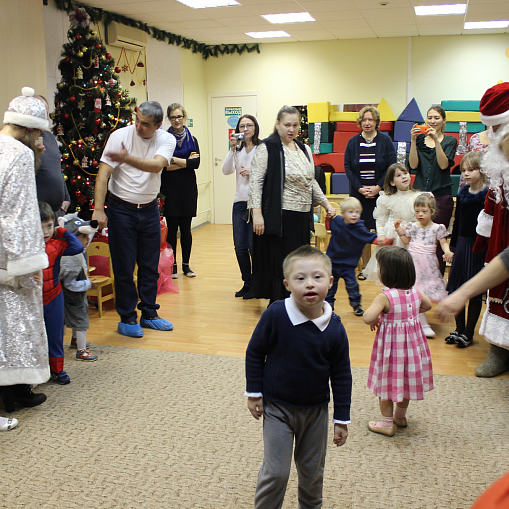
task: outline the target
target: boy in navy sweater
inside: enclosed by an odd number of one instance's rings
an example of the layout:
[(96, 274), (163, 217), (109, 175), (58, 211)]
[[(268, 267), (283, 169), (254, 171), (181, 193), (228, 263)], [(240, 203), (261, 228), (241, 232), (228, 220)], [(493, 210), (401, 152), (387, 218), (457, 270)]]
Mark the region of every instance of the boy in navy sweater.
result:
[(361, 296), (355, 274), (355, 270), (366, 244), (376, 243), (377, 235), (368, 230), (360, 218), (362, 211), (362, 206), (358, 198), (350, 197), (343, 200), (340, 206), (342, 215), (334, 217), (330, 222), (331, 238), (326, 252), (332, 261), (332, 273), (334, 281), (325, 299), (334, 310), (335, 297), (339, 279), (343, 277), (349, 297), (349, 301), (354, 310), (355, 316), (362, 316), (364, 312), (361, 306)]
[(338, 447), (344, 444), (348, 435), (347, 425), (350, 421), (350, 411), (352, 380), (350, 365), (348, 339), (340, 318), (332, 312), (330, 305), (324, 300), (332, 284), (331, 261), (325, 254), (306, 244), (286, 256), (283, 267), (285, 288), (292, 293), (289, 298), (273, 303), (263, 314), (251, 338), (246, 353), (246, 369), (248, 408), (255, 419), (263, 418), (264, 459), (259, 472), (255, 500), (255, 509), (274, 509), (282, 507), (290, 470), (294, 439), (295, 443), (294, 457), (299, 477), (298, 495), (300, 508), (322, 508), (323, 476), (328, 434), (328, 404), (330, 400), (329, 379), (332, 388), (334, 405), (334, 442)]

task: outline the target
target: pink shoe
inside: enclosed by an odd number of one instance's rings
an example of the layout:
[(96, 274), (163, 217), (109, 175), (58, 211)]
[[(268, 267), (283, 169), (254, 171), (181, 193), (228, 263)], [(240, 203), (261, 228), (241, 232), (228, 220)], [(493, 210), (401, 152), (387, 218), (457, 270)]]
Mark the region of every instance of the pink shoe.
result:
[(368, 424), (368, 429), (373, 432), (376, 433), (382, 434), (386, 436), (392, 436), (395, 434), (395, 430), (394, 426), (389, 427), (385, 427), (381, 425), (385, 424), (381, 421), (376, 422), (371, 420)]

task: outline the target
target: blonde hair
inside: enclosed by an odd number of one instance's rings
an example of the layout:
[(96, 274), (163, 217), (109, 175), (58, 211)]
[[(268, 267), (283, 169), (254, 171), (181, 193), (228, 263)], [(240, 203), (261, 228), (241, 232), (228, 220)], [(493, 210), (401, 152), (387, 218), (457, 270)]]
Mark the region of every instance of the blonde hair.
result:
[(477, 151), (473, 151), (466, 153), (460, 164), (460, 171), (466, 171), (467, 167), (473, 170), (479, 170), (483, 184), (487, 183), (486, 182), (486, 176), (481, 170), (481, 153)]
[(283, 263), (283, 272), (285, 280), (289, 278), (293, 262), (298, 259), (309, 258), (313, 258), (323, 263), (328, 275), (332, 276), (332, 263), (329, 257), (325, 253), (314, 247), (307, 244), (298, 248), (286, 256)]
[(340, 207), (342, 213), (346, 212), (347, 210), (356, 209), (360, 210), (362, 212), (363, 208), (361, 203), (357, 198), (353, 197), (350, 197), (346, 198), (341, 202)]
[(376, 107), (372, 106), (365, 106), (360, 110), (359, 115), (356, 120), (357, 122), (358, 127), (362, 128), (362, 123), (363, 117), (366, 112), (371, 112), (373, 117), (373, 119), (376, 123), (376, 129), (378, 130), (380, 123), (380, 115), (379, 111)]

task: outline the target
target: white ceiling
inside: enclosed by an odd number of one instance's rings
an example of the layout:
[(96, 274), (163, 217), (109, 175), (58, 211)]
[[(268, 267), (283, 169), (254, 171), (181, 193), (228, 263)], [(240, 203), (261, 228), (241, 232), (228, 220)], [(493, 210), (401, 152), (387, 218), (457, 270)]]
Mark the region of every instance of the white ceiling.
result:
[[(485, 30), (463, 30), (464, 21), (509, 20), (509, 0), (291, 0), (238, 0), (242, 5), (201, 9), (193, 9), (175, 0), (83, 0), (81, 2), (141, 21), (162, 30), (207, 44), (231, 44), (271, 42), (286, 42), (409, 36), (425, 36), (500, 33), (508, 33), (509, 29)], [(413, 5), (427, 5), (465, 3), (469, 5), (465, 15), (431, 16), (415, 16)], [(260, 15), (308, 11), (316, 21), (303, 23), (281, 24), (271, 24)], [(272, 39), (256, 39), (246, 36), (244, 32), (284, 30), (292, 37)]]

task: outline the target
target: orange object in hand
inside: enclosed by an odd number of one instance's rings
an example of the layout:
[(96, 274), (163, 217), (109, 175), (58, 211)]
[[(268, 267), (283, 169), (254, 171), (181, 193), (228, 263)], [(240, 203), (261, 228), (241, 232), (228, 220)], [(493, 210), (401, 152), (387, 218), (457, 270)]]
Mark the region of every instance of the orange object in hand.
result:
[(427, 125), (422, 125), (416, 124), (412, 127), (417, 128), (419, 128), (421, 133), (424, 134), (426, 134), (429, 129), (429, 126)]

